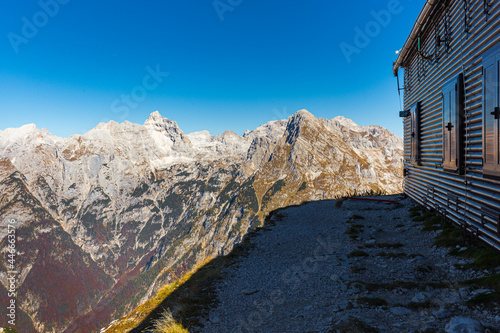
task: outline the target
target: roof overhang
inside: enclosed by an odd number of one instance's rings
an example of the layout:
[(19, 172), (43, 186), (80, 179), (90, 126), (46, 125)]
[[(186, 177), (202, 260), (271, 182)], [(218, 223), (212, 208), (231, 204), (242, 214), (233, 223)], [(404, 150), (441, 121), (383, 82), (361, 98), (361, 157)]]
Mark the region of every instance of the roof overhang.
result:
[(433, 8), (440, 0), (427, 0), (416, 21), (412, 29), (410, 34), (405, 43), (400, 51), (396, 60), (393, 65), (393, 73), (396, 77), (399, 68), (415, 41), (418, 37), (419, 32), (425, 29), (426, 25), (431, 14)]

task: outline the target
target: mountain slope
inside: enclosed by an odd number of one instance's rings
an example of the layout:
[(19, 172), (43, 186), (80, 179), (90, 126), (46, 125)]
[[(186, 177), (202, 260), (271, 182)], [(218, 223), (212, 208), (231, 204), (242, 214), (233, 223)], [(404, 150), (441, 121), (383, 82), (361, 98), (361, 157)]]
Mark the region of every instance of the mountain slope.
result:
[[(402, 191), (402, 140), (379, 126), (362, 127), (343, 117), (328, 119), (317, 118), (304, 109), (286, 119), (269, 122), (240, 136), (230, 131), (214, 136), (205, 131), (185, 134), (174, 121), (164, 118), (157, 112), (152, 113), (143, 125), (129, 123), (102, 123), (84, 135), (75, 135), (65, 139), (56, 137), (31, 125), (0, 131), (0, 237), (4, 237), (7, 218), (15, 218), (20, 233), (35, 246), (33, 250), (24, 249), (23, 274), (29, 278), (20, 284), (22, 308), (30, 317), (37, 329), (46, 332), (76, 331), (85, 332), (98, 330), (101, 326), (126, 313), (151, 296), (164, 284), (179, 278), (194, 265), (211, 256), (228, 252), (249, 229), (260, 224), (267, 213), (276, 208), (309, 200), (328, 199), (355, 192), (376, 191), (395, 193)], [(33, 281), (47, 271), (59, 272), (53, 282), (64, 281), (79, 299), (69, 303), (56, 297), (57, 291)], [(77, 274), (84, 274), (87, 285), (76, 282)], [(7, 282), (2, 270), (0, 279), (4, 287)], [(41, 294), (39, 298), (27, 296), (35, 291)], [(55, 297), (50, 306), (44, 299)], [(56, 311), (48, 316), (45, 312)]]

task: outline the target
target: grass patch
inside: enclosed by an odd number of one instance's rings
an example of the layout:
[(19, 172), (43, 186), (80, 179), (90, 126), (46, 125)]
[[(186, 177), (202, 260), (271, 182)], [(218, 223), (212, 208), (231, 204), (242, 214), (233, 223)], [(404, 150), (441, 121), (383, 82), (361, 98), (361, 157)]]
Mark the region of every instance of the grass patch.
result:
[(361, 257), (367, 257), (370, 255), (364, 251), (360, 250), (355, 250), (348, 254), (349, 259), (350, 258)]
[(466, 245), (466, 243), (462, 236), (461, 231), (449, 223), (445, 223), (443, 226), (443, 232), (438, 235), (434, 243), (436, 246), (452, 248), (449, 253), (451, 255), (458, 255), (472, 260), (474, 261), (457, 268), (466, 269), (470, 268), (479, 270), (490, 269), (494, 269), (500, 266), (500, 257), (498, 251), (491, 248), (481, 247), (474, 245), (468, 245), (466, 249), (462, 251), (462, 247)]
[(411, 208), (410, 209), (410, 217), (412, 218), (417, 217), (421, 215), (422, 210), (420, 206), (415, 206)]
[(430, 273), (433, 269), (433, 267), (429, 265), (425, 266), (417, 266), (415, 269), (415, 271), (423, 273)]
[(466, 249), (462, 251), (461, 248), (466, 245), (466, 241), (463, 237), (461, 231), (451, 223), (442, 220), (441, 217), (434, 212), (429, 212), (422, 215), (415, 207), (410, 210), (410, 215), (414, 215), (413, 220), (419, 222), (423, 222), (424, 227), (423, 230), (442, 230), (442, 232), (435, 237), (434, 245), (441, 247), (447, 247), (452, 248), (449, 253), (451, 255), (458, 255), (473, 260), (472, 263), (464, 265), (459, 268), (466, 269), (470, 268), (482, 270), (487, 269), (494, 269), (500, 266), (500, 256), (498, 255), (498, 251), (488, 247), (482, 247), (474, 245), (468, 245)]
[(480, 294), (475, 296), (467, 301), (466, 304), (470, 306), (483, 305), (483, 306), (496, 305), (500, 304), (500, 292), (498, 291), (494, 291), (496, 292), (492, 292), (484, 294)]
[(423, 222), (423, 227), (424, 225), (423, 231), (430, 231), (441, 230), (444, 226), (443, 220), (442, 220), (441, 216), (434, 212), (427, 212), (422, 215), (418, 215), (413, 217), (413, 221), (418, 222)]
[(396, 249), (404, 246), (403, 245), (402, 243), (378, 243), (376, 244), (378, 248), (389, 248)]
[(491, 270), (500, 267), (500, 257), (499, 252), (494, 250), (490, 248), (483, 248), (475, 246), (469, 246), (465, 251), (459, 252), (459, 256), (460, 255), (464, 256), (473, 260), (473, 262), (468, 264), (464, 264), (464, 268), (473, 268), (481, 270), (485, 270), (486, 269)]
[(359, 234), (364, 231), (364, 226), (360, 224), (352, 224), (347, 230), (345, 233), (345, 234), (349, 235), (349, 236), (351, 240), (355, 240), (358, 239)]
[(3, 331), (1, 332), (6, 333), (19, 333), (16, 330), (10, 327), (4, 326), (3, 329)]
[(464, 243), (460, 230), (451, 226), (446, 226), (443, 228), (443, 232), (438, 235), (435, 240), (434, 245), (441, 247), (454, 247), (463, 245)]
[(396, 252), (381, 252), (376, 255), (378, 256), (388, 258), (399, 258), (404, 257), (407, 255), (404, 253), (400, 252), (394, 253)]
[(154, 328), (151, 333), (189, 333), (189, 331), (183, 327), (183, 325), (177, 322), (173, 317), (171, 311), (165, 310), (161, 318), (154, 321)]
[(154, 298), (147, 301), (140, 305), (126, 316), (121, 318), (105, 332), (109, 333), (115, 333), (132, 330), (132, 329), (143, 321), (158, 308), (161, 304), (181, 286), (187, 281), (201, 268), (209, 264), (211, 259), (208, 259), (197, 266), (178, 280), (161, 288)]
[[(238, 262), (238, 259), (247, 255), (253, 245), (250, 238), (258, 233), (255, 231), (248, 234), (248, 236), (227, 255), (217, 257), (208, 262), (191, 275), (183, 277), (181, 281), (177, 283), (178, 287), (166, 297), (163, 300), (156, 308), (147, 312), (145, 318), (130, 332), (138, 333), (155, 327), (158, 320), (162, 320), (165, 310), (170, 311), (174, 322), (183, 324), (187, 327), (200, 326), (199, 318), (200, 318), (209, 311), (210, 307), (217, 303), (215, 287), (215, 282), (221, 277), (221, 273), (228, 267)], [(183, 331), (171, 331), (174, 332), (185, 332)]]
[(358, 303), (363, 304), (370, 306), (387, 306), (388, 304), (388, 302), (384, 299), (377, 297), (360, 297), (357, 299)]
[(359, 319), (351, 316), (346, 320), (344, 320), (338, 324), (334, 325), (329, 332), (352, 333), (378, 333), (379, 330), (365, 323)]
[(469, 305), (485, 305), (500, 304), (500, 273), (496, 273), (485, 277), (474, 279), (469, 280), (461, 282), (461, 284), (474, 287), (491, 289), (494, 291), (489, 293), (476, 295), (476, 296), (466, 302)]
[(351, 266), (350, 269), (351, 272), (356, 274), (359, 273), (360, 273), (366, 270), (366, 268), (361, 266)]
[(341, 208), (341, 207), (343, 203), (346, 199), (344, 198), (340, 198), (336, 200), (335, 203), (335, 207), (337, 208)]
[(446, 282), (434, 282), (418, 283), (410, 281), (403, 281), (397, 280), (397, 281), (386, 283), (368, 283), (360, 281), (356, 281), (351, 283), (359, 283), (364, 285), (367, 291), (372, 292), (382, 290), (392, 290), (400, 288), (405, 289), (417, 289), (422, 291), (426, 289), (428, 286), (432, 287), (436, 289), (442, 288), (446, 288), (450, 287), (450, 283)]
[(465, 285), (470, 285), (479, 287), (483, 287), (493, 289), (500, 291), (500, 273), (496, 273), (498, 274), (492, 274), (492, 275), (480, 278), (468, 280), (461, 282)]
[(431, 301), (427, 300), (428, 301), (418, 302), (411, 302), (406, 305), (401, 305), (407, 307), (408, 309), (416, 311), (420, 310), (436, 308), (438, 307), (438, 305)]
[(368, 244), (363, 247), (370, 248), (380, 248), (391, 249), (395, 249), (405, 246), (401, 243), (377, 243), (373, 244)]

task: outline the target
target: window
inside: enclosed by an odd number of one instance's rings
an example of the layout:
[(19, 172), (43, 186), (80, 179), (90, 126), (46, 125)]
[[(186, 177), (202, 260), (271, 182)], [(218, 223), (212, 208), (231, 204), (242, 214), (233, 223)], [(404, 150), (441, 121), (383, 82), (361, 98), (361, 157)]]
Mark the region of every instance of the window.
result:
[(456, 172), (461, 172), (463, 168), (463, 151), (462, 147), (463, 129), (464, 100), (463, 85), (463, 74), (459, 74), (458, 77), (443, 86), (442, 93), (442, 103), (443, 121), (442, 125), (443, 137), (443, 168), (445, 171)]
[(487, 53), (483, 58), (483, 173), (489, 175), (500, 176), (500, 148), (499, 141), (500, 137), (499, 120), (500, 122), (499, 87), (500, 53), (497, 47), (495, 49)]
[(411, 107), (410, 112), (410, 119), (411, 123), (410, 127), (411, 133), (410, 132), (411, 140), (411, 150), (410, 161), (413, 166), (419, 165), (420, 161), (419, 155), (420, 141), (419, 143), (420, 137), (419, 129), (420, 125), (419, 123), (420, 119), (420, 105), (418, 101), (414, 106)]

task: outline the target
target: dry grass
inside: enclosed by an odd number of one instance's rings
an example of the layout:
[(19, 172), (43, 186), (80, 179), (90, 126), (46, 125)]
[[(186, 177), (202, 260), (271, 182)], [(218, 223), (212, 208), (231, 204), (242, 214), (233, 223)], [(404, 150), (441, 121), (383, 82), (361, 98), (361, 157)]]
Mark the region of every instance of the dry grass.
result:
[(172, 314), (169, 310), (165, 310), (161, 318), (154, 321), (154, 326), (153, 333), (188, 333), (190, 332), (174, 319)]
[[(105, 332), (110, 333), (129, 332), (140, 323), (170, 295), (187, 281), (195, 273), (202, 267), (203, 267), (213, 259), (209, 258), (198, 265), (180, 279), (171, 284), (167, 285), (160, 289), (156, 296), (140, 305), (127, 315), (121, 318), (107, 329)], [(177, 332), (176, 330), (171, 332)]]

